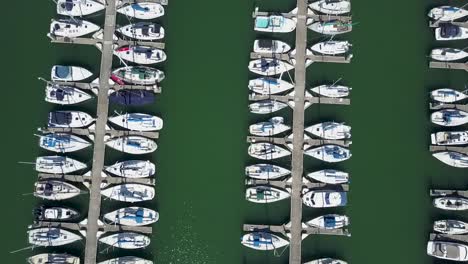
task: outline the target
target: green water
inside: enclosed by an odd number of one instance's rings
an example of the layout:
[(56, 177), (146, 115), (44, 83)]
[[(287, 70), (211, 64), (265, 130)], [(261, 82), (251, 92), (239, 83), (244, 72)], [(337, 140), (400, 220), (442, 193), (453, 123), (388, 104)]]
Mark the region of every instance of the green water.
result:
[[(460, 188), (468, 186), (468, 180), (460, 169), (451, 168), (433, 159), (428, 151), (429, 134), (438, 129), (429, 123), (428, 92), (437, 87), (447, 86), (462, 89), (466, 78), (464, 72), (437, 70), (428, 70), (426, 56), (431, 48), (437, 46), (427, 25), (426, 12), (430, 7), (446, 2), (406, 1), (401, 0), (373, 2), (353, 0), (353, 20), (358, 23), (352, 33), (342, 37), (353, 41), (354, 60), (351, 65), (313, 64), (307, 71), (307, 82), (310, 86), (343, 78), (342, 83), (353, 86), (351, 106), (312, 106), (307, 110), (306, 125), (326, 120), (343, 121), (353, 126), (352, 159), (332, 167), (349, 171), (352, 178), (349, 207), (333, 210), (304, 209), (304, 220), (329, 212), (350, 214), (352, 237), (308, 237), (303, 244), (303, 260), (310, 260), (316, 257), (333, 256), (345, 259), (352, 263), (432, 263), (425, 253), (425, 245), (432, 221), (446, 216), (468, 221), (468, 214), (444, 214), (432, 208), (428, 192), (429, 187)], [(169, 60), (162, 66), (168, 77), (163, 83), (163, 93), (154, 106), (129, 110), (142, 110), (163, 116), (165, 121), (158, 150), (153, 156), (158, 164), (157, 199), (148, 205), (159, 210), (162, 219), (156, 225), (151, 246), (145, 251), (128, 252), (110, 250), (100, 255), (99, 260), (130, 253), (150, 258), (163, 264), (201, 263), (287, 263), (288, 251), (276, 258), (272, 253), (258, 252), (242, 247), (239, 242), (242, 223), (283, 224), (289, 220), (289, 201), (266, 206), (248, 204), (243, 198), (243, 167), (255, 161), (247, 157), (245, 138), (249, 124), (266, 118), (247, 114), (247, 82), (250, 77), (246, 67), (253, 38), (251, 12), (256, 4), (269, 11), (288, 11), (296, 5), (293, 1), (268, 0), (260, 1), (188, 1), (172, 0), (163, 21), (167, 31), (166, 43)], [(51, 45), (45, 36), (55, 8), (52, 2), (44, 1), (8, 2), (8, 11), (1, 17), (8, 28), (3, 32), (2, 94), (3, 98), (2, 153), (3, 181), (0, 204), (4, 211), (1, 222), (3, 243), (1, 263), (23, 263), (24, 257), (45, 251), (41, 249), (11, 254), (7, 252), (27, 246), (26, 228), (31, 222), (31, 208), (40, 202), (29, 195), (36, 176), (30, 165), (17, 165), (17, 161), (31, 161), (40, 154), (34, 134), (36, 128), (45, 124), (47, 112), (59, 108), (43, 102), (43, 84), (35, 78), (49, 75), (51, 65), (58, 63), (74, 63), (98, 72), (99, 54), (96, 48), (65, 45)], [(66, 203), (87, 212), (87, 195)], [(305, 158), (305, 173), (326, 167), (321, 163)], [(123, 155), (108, 150), (107, 164), (123, 159)], [(94, 114), (95, 101), (69, 109), (85, 110)], [(91, 150), (73, 156), (91, 164)], [(116, 202), (105, 202), (103, 208), (106, 212), (119, 207)], [(66, 250), (77, 255), (82, 250), (83, 244), (78, 244)], [(294, 44), (294, 34), (274, 36)], [(309, 44), (321, 40), (320, 36), (309, 33)], [(291, 109), (280, 112), (291, 123)], [(99, 16), (91, 16), (93, 22), (103, 21)], [(461, 41), (452, 45), (464, 48), (465, 42)], [(287, 164), (291, 160), (283, 159), (278, 164)]]

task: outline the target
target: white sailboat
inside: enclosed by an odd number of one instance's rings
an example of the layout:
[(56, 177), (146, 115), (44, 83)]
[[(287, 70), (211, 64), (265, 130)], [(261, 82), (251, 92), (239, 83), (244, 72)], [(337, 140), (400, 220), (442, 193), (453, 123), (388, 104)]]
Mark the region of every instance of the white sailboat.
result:
[(324, 208), (344, 206), (347, 204), (347, 192), (340, 192), (328, 190), (320, 190), (316, 191), (312, 190), (314, 191), (310, 191), (303, 195), (302, 202), (307, 206), (315, 208)]
[(136, 22), (138, 23), (131, 24), (118, 28), (117, 31), (123, 35), (133, 39), (149, 41), (163, 39), (165, 35), (165, 31), (163, 27), (158, 24), (147, 22)]
[(350, 150), (340, 146), (331, 144), (327, 144), (319, 147), (313, 148), (310, 149), (305, 151), (305, 154), (317, 159), (327, 162), (332, 163), (341, 162), (351, 158), (352, 154), (351, 154)]
[(316, 22), (311, 24), (308, 28), (318, 33), (320, 33), (326, 35), (334, 35), (347, 33), (351, 31), (352, 31), (352, 24), (350, 23), (344, 22), (337, 20), (332, 20), (334, 21), (330, 21)]
[(438, 125), (450, 127), (462, 125), (468, 123), (468, 113), (465, 112), (457, 109), (444, 109), (432, 113), (431, 116), (431, 120), (433, 123)]
[(330, 122), (323, 122), (308, 127), (304, 130), (309, 133), (310, 133), (315, 136), (325, 139), (334, 140), (346, 139), (351, 138), (351, 127), (343, 124), (344, 123)]
[(330, 85), (322, 85), (315, 87), (311, 88), (311, 91), (315, 93), (325, 97), (338, 98), (349, 96), (349, 95), (351, 88), (347, 86), (332, 84)]
[(349, 180), (349, 174), (346, 172), (336, 170), (332, 169), (325, 169), (323, 170), (317, 171), (310, 173), (307, 174), (307, 178), (308, 177), (317, 181), (328, 184), (343, 184), (348, 182)]
[(64, 200), (72, 198), (80, 194), (80, 189), (66, 182), (57, 180), (47, 180), (45, 181), (39, 181), (35, 183), (34, 196), (39, 198), (58, 201), (59, 200)]
[(154, 64), (162, 62), (166, 60), (167, 56), (163, 50), (151, 47), (145, 46), (134, 46), (129, 46), (121, 47), (113, 51), (115, 55), (127, 61), (133, 62), (139, 64)]
[(430, 57), (435, 60), (442, 61), (454, 61), (463, 59), (467, 57), (468, 57), (468, 52), (465, 52), (464, 50), (452, 48), (440, 48), (436, 49), (433, 49), (431, 52)]
[(50, 30), (49, 34), (53, 36), (58, 36), (63, 37), (74, 38), (79, 37), (90, 34), (100, 29), (100, 27), (88, 21), (75, 19), (60, 19), (58, 20), (52, 20), (50, 26)]
[(148, 201), (153, 199), (155, 194), (154, 188), (150, 186), (139, 184), (121, 184), (102, 190), (101, 194), (111, 199), (124, 202), (131, 202), (129, 203), (137, 202)]
[(248, 154), (252, 157), (263, 160), (272, 160), (291, 155), (290, 151), (276, 145), (269, 143), (264, 142), (262, 143), (254, 143), (249, 146), (248, 150)]
[(42, 228), (33, 229), (28, 231), (28, 236), (29, 244), (36, 246), (45, 246), (43, 247), (52, 246), (60, 246), (70, 244), (74, 242), (82, 239), (82, 237), (69, 231), (63, 229), (50, 227), (46, 227)]
[(141, 113), (128, 113), (108, 118), (109, 122), (129, 130), (136, 131), (154, 131), (161, 130), (163, 126), (163, 120), (159, 117), (147, 114)]
[(121, 177), (132, 178), (142, 178), (151, 176), (155, 174), (156, 169), (155, 164), (147, 160), (125, 160), (127, 161), (120, 162), (105, 168), (105, 171)]
[(303, 263), (306, 264), (347, 264), (347, 262), (342, 260), (330, 258), (320, 258), (322, 259), (317, 259), (309, 262)]
[(283, 124), (284, 122), (284, 118), (279, 116), (278, 117), (274, 117), (265, 122), (260, 122), (249, 126), (249, 131), (252, 135), (261, 136), (271, 136), (276, 135), (282, 133), (291, 129), (291, 127)]
[(347, 53), (352, 45), (347, 41), (335, 41), (329, 40), (331, 41), (327, 41), (316, 43), (309, 49), (313, 52), (326, 55), (338, 55)]
[(351, 11), (351, 2), (348, 0), (320, 0), (314, 2), (309, 5), (310, 8), (314, 10), (325, 14), (334, 15), (338, 15), (348, 13)]
[(49, 113), (48, 118), (48, 127), (61, 128), (81, 128), (86, 127), (90, 125), (94, 122), (94, 118), (93, 118), (88, 114), (84, 112), (78, 111), (55, 111)]
[(270, 95), (277, 94), (285, 92), (294, 88), (294, 85), (290, 83), (280, 79), (268, 77), (261, 77), (249, 81), (248, 88), (252, 91), (259, 94), (266, 95)]
[(140, 207), (125, 207), (106, 214), (105, 214), (103, 218), (115, 224), (129, 226), (140, 226), (149, 225), (154, 223), (158, 221), (159, 217), (159, 213), (151, 209)]
[(273, 15), (269, 16), (257, 16), (255, 19), (254, 26), (254, 30), (257, 31), (261, 32), (280, 33), (286, 33), (294, 31), (296, 27), (296, 23), (293, 19), (282, 17), (284, 16), (276, 15)]
[(467, 39), (468, 37), (468, 29), (451, 24), (443, 24), (443, 25), (435, 29), (435, 36), (436, 40), (441, 41), (458, 40)]
[(112, 78), (133, 84), (142, 85), (153, 85), (157, 83), (162, 81), (165, 77), (165, 75), (163, 71), (154, 68), (143, 66), (128, 66), (126, 67), (122, 67), (115, 70), (113, 72)]
[(453, 235), (467, 234), (468, 232), (468, 223), (462, 222), (464, 221), (454, 220), (439, 220), (434, 222), (433, 226), (433, 230), (440, 233), (444, 234)]
[(66, 174), (85, 169), (86, 168), (86, 164), (76, 160), (67, 157), (61, 156), (43, 156), (36, 158), (35, 166), (35, 170), (39, 172), (45, 173), (58, 174)]
[(54, 81), (80, 81), (88, 78), (92, 76), (92, 73), (88, 70), (82, 67), (74, 66), (54, 65), (51, 70), (51, 79)]
[[(165, 12), (164, 8), (161, 4), (153, 2), (141, 2), (139, 3), (133, 3), (127, 4), (117, 9), (117, 12), (123, 14), (127, 16), (132, 17), (143, 20), (149, 20), (164, 16)], [(120, 0), (117, 6), (119, 6)]]
[(446, 146), (459, 145), (464, 145), (468, 144), (468, 131), (444, 131), (442, 132), (432, 133), (431, 136), (431, 143), (434, 145), (442, 145)]
[(288, 241), (274, 234), (266, 232), (253, 232), (244, 235), (241, 240), (241, 244), (247, 247), (258, 250), (273, 250), (289, 245)]
[(69, 254), (44, 253), (43, 254), (39, 254), (28, 258), (27, 260), (28, 264), (80, 264), (80, 260), (79, 258)]
[(281, 167), (276, 165), (268, 164), (256, 164), (254, 165), (250, 165), (245, 168), (245, 172), (246, 176), (256, 179), (265, 180), (274, 180), (285, 176), (289, 174), (290, 174), (290, 170)]
[(105, 9), (105, 6), (101, 3), (96, 1), (90, 0), (56, 0), (57, 8), (57, 14), (67, 16), (84, 16), (92, 14), (100, 11)]
[(100, 264), (153, 264), (153, 262), (149, 260), (148, 260), (133, 256), (123, 256), (125, 257), (120, 257), (104, 261), (99, 263)]
[(260, 186), (255, 186), (247, 188), (246, 191), (245, 195), (247, 201), (255, 203), (271, 203), (283, 200), (290, 197), (290, 193), (285, 190), (280, 189), (272, 186), (266, 185), (258, 185)]
[(439, 197), (434, 199), (433, 204), (435, 207), (440, 209), (453, 211), (457, 211), (468, 210), (468, 199), (460, 197), (456, 197), (451, 196), (447, 197)]
[(447, 22), (459, 19), (464, 17), (468, 15), (468, 11), (458, 7), (448, 6), (441, 6), (433, 8), (427, 13), (429, 17), (435, 20)]
[(468, 155), (457, 152), (451, 151), (442, 151), (444, 152), (439, 152), (432, 154), (434, 157), (446, 164), (453, 167), (462, 168), (468, 168)]
[(262, 59), (258, 59), (250, 61), (248, 68), (253, 73), (265, 76), (271, 76), (278, 75), (282, 73), (286, 72), (294, 68), (294, 66), (287, 62), (283, 61), (273, 58), (260, 58)]
[(435, 101), (443, 103), (452, 103), (466, 99), (468, 97), (465, 93), (465, 91), (461, 92), (455, 90), (450, 88), (441, 88), (435, 90), (431, 92), (430, 97)]
[(288, 44), (282, 41), (277, 40), (265, 39), (258, 39), (254, 41), (253, 50), (256, 53), (283, 54), (288, 52), (292, 48)]
[(256, 114), (270, 114), (272, 113), (280, 110), (289, 106), (285, 103), (274, 100), (268, 99), (260, 101), (258, 101), (250, 104), (249, 107), (250, 112)]
[(307, 226), (316, 227), (316, 228), (325, 229), (339, 229), (345, 227), (349, 225), (349, 219), (346, 215), (332, 214), (327, 214), (315, 218), (307, 222), (306, 223)]
[(91, 146), (91, 143), (79, 137), (72, 134), (64, 133), (54, 133), (50, 134), (46, 134), (39, 137), (39, 146), (44, 149), (54, 152), (62, 153), (66, 153), (78, 151)]
[(133, 232), (121, 232), (104, 237), (100, 238), (99, 241), (108, 245), (114, 247), (125, 249), (137, 249), (147, 247), (151, 241), (149, 237), (145, 235)]
[(468, 246), (463, 244), (453, 242), (435, 241), (429, 241), (427, 245), (427, 254), (430, 256), (441, 259), (455, 261), (468, 261)]
[(80, 103), (88, 100), (93, 97), (87, 93), (76, 88), (71, 86), (66, 86), (55, 84), (47, 84), (45, 91), (45, 101), (51, 103), (62, 105), (71, 105)]
[(111, 148), (115, 149), (115, 150), (130, 154), (146, 154), (154, 152), (157, 148), (156, 142), (148, 138), (140, 136), (124, 136), (122, 137), (112, 138), (106, 141), (106, 145)]

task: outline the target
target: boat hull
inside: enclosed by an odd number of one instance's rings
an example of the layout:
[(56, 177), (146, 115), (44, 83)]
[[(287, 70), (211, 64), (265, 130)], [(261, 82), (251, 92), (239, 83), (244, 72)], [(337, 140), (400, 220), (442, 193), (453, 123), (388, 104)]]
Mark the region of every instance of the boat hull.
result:
[(289, 174), (290, 174), (290, 170), (288, 170), (278, 166), (269, 164), (257, 164), (255, 165), (251, 165), (246, 167), (245, 170), (246, 176), (256, 179), (265, 180), (274, 180), (285, 176)]
[(137, 207), (125, 207), (127, 208), (122, 208), (106, 214), (104, 216), (105, 219), (115, 224), (127, 226), (143, 226), (152, 224), (158, 221), (160, 215), (155, 211), (147, 208)]
[(255, 19), (254, 26), (254, 30), (259, 32), (280, 33), (286, 33), (294, 31), (296, 27), (296, 23), (294, 20), (280, 16), (257, 16)]
[(132, 232), (122, 232), (124, 233), (119, 233), (104, 237), (98, 240), (102, 243), (115, 247), (125, 249), (136, 249), (143, 248), (147, 247), (150, 243), (151, 242), (150, 238), (144, 235)]
[(164, 8), (161, 4), (157, 3), (147, 2), (140, 2), (142, 3), (137, 3), (129, 4), (117, 9), (117, 13), (118, 12), (127, 16), (132, 17), (143, 20), (149, 20), (164, 16), (165, 12)]
[(349, 177), (348, 173), (340, 171), (330, 169), (326, 169), (307, 174), (308, 177), (317, 181), (328, 184), (343, 184), (348, 182), (349, 181)]
[(129, 178), (143, 178), (151, 176), (155, 174), (156, 169), (155, 164), (149, 161), (137, 160), (129, 160), (120, 162), (108, 167), (104, 170), (117, 176)]
[(270, 143), (254, 143), (249, 146), (248, 150), (248, 154), (252, 157), (263, 160), (271, 160), (280, 158), (285, 157), (291, 155), (290, 151), (283, 148)]
[(267, 251), (268, 250), (274, 250), (288, 245), (289, 243), (288, 241), (274, 234), (263, 232), (252, 232), (254, 233), (245, 234), (241, 239), (241, 243), (245, 246), (257, 250)]
[(113, 139), (108, 140), (106, 143), (107, 146), (118, 151), (130, 154), (134, 154), (138, 155), (147, 154), (154, 152), (157, 148), (156, 142), (150, 139), (144, 137), (138, 136), (124, 136), (126, 137), (121, 137)]
[(101, 191), (101, 194), (111, 199), (119, 201), (132, 203), (135, 202), (149, 201), (153, 199), (155, 194), (155, 191), (153, 187), (140, 184), (122, 184), (120, 185), (114, 186), (107, 189)]

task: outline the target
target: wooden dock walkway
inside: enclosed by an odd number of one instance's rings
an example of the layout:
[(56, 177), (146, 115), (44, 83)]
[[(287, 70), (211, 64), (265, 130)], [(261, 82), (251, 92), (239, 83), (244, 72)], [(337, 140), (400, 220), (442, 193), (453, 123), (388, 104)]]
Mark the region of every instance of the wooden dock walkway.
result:
[[(96, 135), (96, 128), (86, 128), (82, 129), (78, 128), (39, 128), (38, 130), (43, 133), (69, 133), (81, 136), (87, 136)], [(135, 136), (140, 136), (149, 138), (153, 139), (157, 139), (159, 136), (159, 132), (132, 131), (128, 130), (117, 130), (113, 129), (107, 130), (104, 131), (105, 135), (109, 135), (111, 137)]]
[[(313, 104), (323, 104), (344, 105), (350, 105), (351, 102), (349, 98), (336, 98), (320, 97), (312, 96), (309, 92), (305, 92), (304, 100), (305, 106), (304, 104), (304, 109), (308, 107)], [(295, 99), (294, 95), (262, 95), (253, 93), (249, 95), (249, 101), (257, 101), (266, 100), (270, 99), (285, 103), (289, 105), (294, 109), (295, 107)]]
[[(47, 36), (49, 37), (52, 43), (65, 44), (91, 45), (94, 46), (98, 44), (102, 44), (103, 40), (92, 38), (77, 37), (77, 38), (64, 37), (48, 34)], [(111, 39), (111, 44), (115, 44), (118, 47), (133, 45), (146, 46), (161, 49), (165, 49), (165, 43), (160, 42), (148, 41), (131, 40), (121, 39)]]
[(466, 190), (456, 190), (438, 189), (431, 189), (430, 192), (430, 196), (432, 197), (451, 196), (457, 196), (461, 197), (468, 198), (468, 191)]
[[(280, 15), (286, 18), (296, 18), (300, 16), (300, 15), (305, 16), (305, 18), (313, 19), (314, 22), (321, 21), (321, 22), (332, 21), (338, 20), (347, 23), (351, 23), (353, 17), (349, 16), (335, 15), (323, 15), (315, 14), (312, 10), (307, 7), (305, 13), (300, 11), (304, 11), (304, 10), (297, 9), (297, 13), (292, 12), (284, 13), (279, 13), (279, 14)], [(278, 14), (277, 12), (264, 12), (258, 11), (257, 7), (254, 12), (252, 14), (252, 18), (256, 18), (258, 16), (263, 16), (278, 15)], [(307, 25), (307, 20), (306, 22), (306, 27)]]
[[(350, 54), (346, 56), (337, 56), (323, 55), (307, 54), (306, 53), (305, 58), (312, 61), (313, 62), (317, 62), (340, 63), (350, 63), (353, 56), (354, 55)], [(251, 59), (270, 58), (277, 58), (275, 59), (291, 62), (291, 60), (296, 58), (296, 55), (293, 55), (289, 53), (280, 54), (276, 53), (261, 53), (251, 52), (250, 57)]]
[[(57, 180), (64, 180), (68, 182), (82, 183), (86, 182), (90, 183), (92, 179), (90, 176), (81, 175), (61, 174), (56, 174), (38, 173), (38, 180), (46, 180), (50, 179)], [(155, 186), (155, 178), (131, 178), (121, 177), (107, 176), (101, 180), (102, 183), (115, 184), (133, 183), (140, 184), (150, 185)]]
[(437, 28), (438, 27), (442, 24), (450, 24), (461, 27), (468, 28), (468, 22), (463, 22), (451, 21), (451, 22), (436, 20), (438, 21), (429, 21), (429, 27), (433, 28)]
[(436, 61), (432, 61), (429, 63), (429, 67), (431, 68), (440, 69), (450, 69), (463, 70), (468, 71), (468, 63), (452, 62), (444, 62)]
[[(247, 142), (250, 143), (263, 142), (267, 142), (272, 143), (278, 145), (282, 145), (288, 147), (290, 147), (288, 145), (292, 144), (294, 140), (290, 137), (285, 137), (281, 138), (275, 137), (266, 137), (252, 136), (248, 136), (247, 138)], [(313, 139), (306, 137), (305, 137), (303, 141), (305, 145), (306, 144), (312, 147), (316, 146), (320, 146), (328, 144), (338, 145), (344, 147), (349, 147), (349, 146), (352, 142), (348, 140), (331, 140), (317, 139)]]
[[(263, 225), (247, 224), (243, 224), (243, 232), (253, 232), (258, 231), (278, 233), (282, 234), (287, 237), (289, 233), (290, 235), (291, 229), (290, 224), (282, 225)], [(315, 227), (308, 226), (301, 222), (301, 241), (302, 239), (302, 234), (313, 235), (328, 235), (347, 236), (351, 236), (350, 232), (346, 228), (338, 229), (323, 229)]]
[(442, 241), (451, 241), (468, 243), (468, 235), (452, 235), (436, 233), (430, 233), (429, 239), (431, 240)]
[[(161, 87), (157, 85), (150, 85), (146, 86), (138, 85), (123, 85), (115, 84), (113, 85), (109, 85), (109, 88), (115, 90), (115, 91), (124, 90), (145, 90), (152, 91), (155, 93), (161, 93), (162, 91)], [(72, 82), (52, 82), (55, 84), (67, 86), (71, 86), (84, 90), (91, 90), (95, 89), (98, 90), (99, 88), (99, 84), (94, 83)]]
[[(152, 234), (152, 227), (148, 226), (128, 226), (108, 224), (99, 224), (98, 227), (99, 232), (103, 233), (104, 232), (135, 232), (147, 234)], [(75, 231), (82, 232), (87, 234), (87, 227), (88, 229), (87, 221), (80, 223), (57, 222), (39, 221), (30, 226), (32, 228), (48, 227), (63, 228), (69, 230)]]
[[(345, 191), (345, 192), (349, 191), (349, 185), (347, 184), (341, 184), (331, 185), (323, 183), (317, 182), (312, 182), (305, 178), (302, 181), (302, 187), (309, 189), (323, 189), (341, 191)], [(287, 179), (281, 181), (273, 180), (264, 180), (250, 179), (246, 179), (245, 184), (248, 186), (269, 185), (283, 189), (291, 188), (292, 184), (291, 178), (287, 178)]]
[(429, 106), (430, 110), (434, 110), (449, 109), (456, 109), (468, 112), (468, 104), (450, 104), (434, 103), (430, 103)]

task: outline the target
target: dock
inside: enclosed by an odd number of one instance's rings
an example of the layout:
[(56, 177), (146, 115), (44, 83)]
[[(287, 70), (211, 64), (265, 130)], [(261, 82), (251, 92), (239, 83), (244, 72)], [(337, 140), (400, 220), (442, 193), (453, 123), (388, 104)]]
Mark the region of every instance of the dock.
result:
[[(282, 145), (289, 148), (289, 145), (293, 143), (293, 137), (282, 137), (284, 138), (270, 137), (248, 136), (247, 138), (247, 142), (250, 143), (263, 142), (267, 142), (272, 143), (278, 145)], [(339, 145), (337, 146), (348, 147), (352, 142), (349, 140), (332, 140), (316, 139), (312, 139), (306, 136), (305, 136), (303, 142), (304, 140), (304, 144), (308, 145), (311, 147), (320, 146), (328, 144)]]
[(468, 71), (468, 63), (452, 62), (444, 62), (436, 61), (432, 61), (429, 63), (429, 67), (431, 68), (438, 69), (448, 69), (463, 70)]
[(461, 197), (468, 198), (468, 191), (466, 190), (457, 190), (431, 189), (430, 192), (430, 196), (433, 197), (453, 196), (457, 196)]
[[(265, 225), (243, 224), (243, 231), (248, 232), (262, 231), (278, 233), (282, 234), (286, 236), (291, 233), (291, 228), (290, 224), (282, 225)], [(346, 228), (338, 229), (323, 229), (315, 227), (308, 226), (304, 223), (301, 223), (303, 231), (301, 235), (301, 241), (302, 239), (302, 235), (306, 234), (307, 235), (328, 235), (347, 236), (351, 236), (351, 234)]]
[[(305, 12), (300, 12), (305, 10), (300, 10), (298, 6), (298, 8), (290, 12), (286, 13), (282, 13), (278, 14), (280, 15), (286, 18), (298, 18), (299, 16), (303, 16), (306, 18), (313, 19), (314, 22), (321, 21), (319, 22), (324, 22), (338, 20), (347, 23), (351, 23), (353, 17), (349, 16), (335, 15), (321, 15), (314, 13), (314, 11), (307, 7), (306, 8)], [(279, 15), (277, 14), (279, 13), (268, 12), (264, 12), (258, 11), (257, 7), (254, 12), (252, 14), (252, 18), (256, 18), (258, 16), (262, 16)], [(306, 20), (306, 26), (308, 25)]]
[[(313, 62), (317, 62), (340, 63), (350, 63), (353, 56), (352, 54), (351, 54), (344, 56), (319, 55), (311, 54), (307, 54), (306, 53), (305, 58), (312, 61)], [(252, 59), (269, 58), (274, 58), (280, 60), (291, 62), (291, 60), (296, 58), (296, 54), (286, 53), (281, 54), (273, 53), (261, 53), (251, 52), (250, 54), (250, 58)]]
[[(77, 37), (75, 38), (57, 36), (49, 34), (47, 35), (52, 43), (67, 44), (89, 45), (94, 46), (98, 44), (102, 44), (103, 40), (92, 38)], [(139, 41), (135, 40), (117, 39), (112, 39), (108, 40), (118, 47), (133, 45), (146, 46), (161, 49), (165, 49), (165, 43), (153, 41)]]
[[(150, 85), (146, 86), (140, 85), (126, 85), (112, 84), (114, 85), (109, 85), (109, 89), (116, 90), (114, 91), (125, 90), (146, 90), (151, 91), (155, 93), (160, 93), (162, 92), (162, 88), (160, 86), (156, 85)], [(67, 86), (71, 86), (84, 90), (98, 90), (99, 88), (99, 84), (95, 83), (72, 82), (71, 82), (53, 82), (53, 84), (55, 84)]]
[[(45, 133), (68, 133), (77, 135), (82, 136), (86, 136), (88, 137), (96, 135), (96, 128), (89, 128), (39, 128), (38, 131)], [(155, 139), (159, 138), (159, 133), (155, 132), (135, 131), (125, 130), (105, 129), (103, 133), (107, 136), (113, 137), (134, 136), (140, 136)]]
[(434, 233), (430, 233), (429, 239), (432, 241), (432, 240), (441, 241), (447, 241), (461, 242), (468, 243), (468, 235), (453, 235)]
[[(38, 173), (38, 180), (63, 180), (68, 182), (83, 183), (89, 183), (93, 182), (91, 176), (82, 175), (60, 174), (56, 174)], [(154, 178), (132, 178), (120, 177), (109, 176), (102, 178), (101, 182), (108, 184), (117, 184), (132, 183), (150, 185), (154, 186), (155, 182)]]

